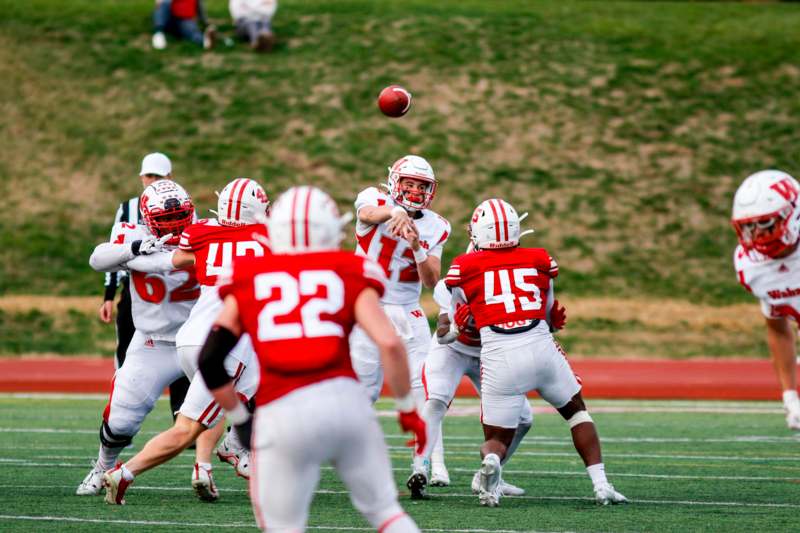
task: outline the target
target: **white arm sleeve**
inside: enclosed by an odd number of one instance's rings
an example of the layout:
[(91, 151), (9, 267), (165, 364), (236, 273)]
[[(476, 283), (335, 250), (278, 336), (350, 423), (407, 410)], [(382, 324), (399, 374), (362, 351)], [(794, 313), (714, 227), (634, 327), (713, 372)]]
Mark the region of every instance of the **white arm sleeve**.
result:
[(130, 244), (101, 243), (94, 250), (89, 260), (90, 267), (99, 272), (113, 272), (123, 269), (125, 263), (134, 257)]
[(147, 273), (155, 273), (168, 272), (175, 269), (172, 260), (174, 252), (159, 252), (154, 254), (137, 256), (130, 260), (126, 264), (127, 268), (140, 272)]

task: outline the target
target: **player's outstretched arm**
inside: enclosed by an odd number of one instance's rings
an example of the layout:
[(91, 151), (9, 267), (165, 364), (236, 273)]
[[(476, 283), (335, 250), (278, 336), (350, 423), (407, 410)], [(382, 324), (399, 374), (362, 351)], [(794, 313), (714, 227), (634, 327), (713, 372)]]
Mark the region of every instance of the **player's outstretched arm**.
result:
[(141, 255), (134, 258), (126, 263), (127, 268), (137, 271), (147, 273), (151, 273), (168, 272), (175, 269), (187, 268), (193, 266), (195, 262), (195, 257), (193, 252), (178, 249), (173, 251), (166, 251), (155, 253), (148, 255)]

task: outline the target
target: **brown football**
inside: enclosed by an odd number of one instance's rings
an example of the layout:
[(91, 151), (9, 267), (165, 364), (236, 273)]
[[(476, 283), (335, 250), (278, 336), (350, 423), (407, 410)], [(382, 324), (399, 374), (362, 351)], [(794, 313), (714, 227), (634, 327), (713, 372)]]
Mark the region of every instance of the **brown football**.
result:
[(395, 118), (405, 115), (410, 108), (412, 96), (406, 89), (398, 85), (392, 85), (383, 89), (380, 94), (378, 100), (378, 105), (381, 111), (387, 116)]

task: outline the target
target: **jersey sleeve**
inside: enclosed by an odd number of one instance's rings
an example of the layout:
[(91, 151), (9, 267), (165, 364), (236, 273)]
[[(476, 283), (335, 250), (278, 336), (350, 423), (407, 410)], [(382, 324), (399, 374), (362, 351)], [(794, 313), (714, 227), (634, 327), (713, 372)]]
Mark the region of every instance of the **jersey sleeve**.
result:
[(356, 216), (362, 207), (379, 207), (387, 204), (387, 197), (377, 187), (369, 187), (358, 194), (358, 195), (355, 201)]
[(110, 237), (109, 242), (113, 244), (119, 244), (130, 243), (131, 241), (129, 238), (126, 242), (126, 223), (120, 222), (116, 222), (112, 228)]
[(457, 287), (461, 285), (465, 272), (463, 272), (464, 267), (462, 259), (465, 255), (462, 255), (455, 258), (444, 278), (445, 285), (449, 288)]
[(434, 246), (432, 246), (428, 252), (428, 255), (432, 255), (438, 258), (441, 258), (443, 251), (444, 246), (450, 235), (451, 231), (451, 227), (450, 223), (446, 220), (442, 218), (441, 220), (444, 222), (442, 232)]
[(178, 248), (185, 251), (190, 252), (194, 252), (197, 247), (196, 243), (197, 239), (197, 231), (196, 224), (193, 224), (186, 228), (185, 228), (180, 237)]
[(551, 279), (555, 279), (558, 275), (559, 271), (558, 265), (555, 259), (551, 255), (547, 254), (548, 259), (549, 263), (548, 275)]
[(439, 307), (439, 314), (448, 314), (451, 309), (451, 295), (442, 279), (434, 286), (433, 296), (434, 300)]

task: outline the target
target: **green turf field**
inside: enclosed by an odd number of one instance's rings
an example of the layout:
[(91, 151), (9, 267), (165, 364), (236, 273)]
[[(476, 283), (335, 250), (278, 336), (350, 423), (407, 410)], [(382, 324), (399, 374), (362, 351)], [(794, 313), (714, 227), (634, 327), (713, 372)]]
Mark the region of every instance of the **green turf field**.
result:
[[(611, 482), (633, 502), (625, 506), (602, 508), (593, 504), (590, 482), (571, 445), (566, 426), (554, 413), (536, 414), (532, 432), (507, 467), (504, 478), (527, 489), (526, 497), (503, 499), (498, 509), (481, 508), (469, 489), (469, 481), (479, 461), (477, 449), (481, 438), (473, 400), (458, 400), (453, 407), (463, 415), (447, 418), (445, 448), (453, 485), (445, 489), (433, 489), (430, 501), (410, 502), (404, 493), (401, 501), (423, 530), (476, 532), (501, 531), (797, 531), (800, 506), (800, 438), (787, 432), (777, 403), (669, 402), (591, 401), (591, 405), (604, 445), (605, 461)], [(25, 398), (0, 396), (0, 531), (71, 531), (106, 530), (167, 531), (231, 529), (255, 529), (244, 482), (224, 464), (214, 468), (222, 496), (216, 505), (198, 502), (189, 488), (191, 457), (187, 452), (165, 466), (140, 476), (128, 494), (126, 507), (108, 507), (100, 498), (74, 497), (74, 490), (86, 473), (97, 448), (97, 426), (104, 399)], [(312, 508), (308, 530), (369, 530), (368, 525), (352, 509), (342, 484), (326, 469)], [(405, 480), (410, 457), (392, 417), (382, 417), (399, 485)], [(162, 400), (134, 443), (136, 447), (169, 423), (168, 406)], [(388, 409), (390, 405), (383, 401), (378, 408)]]

